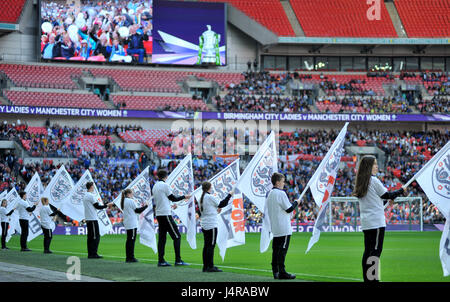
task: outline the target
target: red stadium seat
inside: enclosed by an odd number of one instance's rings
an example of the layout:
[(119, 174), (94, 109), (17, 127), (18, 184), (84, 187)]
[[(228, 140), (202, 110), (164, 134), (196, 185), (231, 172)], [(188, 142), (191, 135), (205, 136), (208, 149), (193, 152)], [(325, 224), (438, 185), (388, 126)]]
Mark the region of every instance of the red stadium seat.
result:
[(290, 0), (291, 5), (302, 28), (306, 36), (311, 37), (398, 37), (385, 5), (384, 1), (380, 1), (381, 7), (381, 16), (380, 20), (369, 20), (367, 17), (367, 11), (369, 7), (365, 1), (357, 0), (347, 0), (343, 1), (329, 0)]
[(413, 38), (431, 37), (436, 38), (446, 38), (450, 36), (450, 0), (429, 0), (425, 1), (421, 0), (395, 0), (394, 2), (403, 25), (407, 33), (408, 37)]
[(2, 6), (0, 10), (0, 23), (16, 23), (20, 20), (18, 20), (21, 15), (24, 6), (26, 2), (26, 0), (4, 0), (6, 1), (2, 1)]
[(199, 0), (206, 2), (227, 2), (267, 28), (279, 36), (295, 36), (295, 34), (284, 10), (284, 9), (279, 0), (260, 0), (256, 1), (252, 0)]

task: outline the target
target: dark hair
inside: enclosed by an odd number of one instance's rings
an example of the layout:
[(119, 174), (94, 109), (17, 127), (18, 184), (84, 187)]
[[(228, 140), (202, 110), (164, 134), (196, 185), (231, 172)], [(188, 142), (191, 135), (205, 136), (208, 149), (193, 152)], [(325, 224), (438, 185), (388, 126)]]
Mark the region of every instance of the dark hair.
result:
[(277, 182), (285, 178), (285, 176), (283, 174), (276, 172), (272, 174), (271, 181), (273, 185), (274, 186), (275, 186)]
[(20, 198), (22, 198), (23, 200), (23, 198), (26, 194), (26, 192), (25, 191), (21, 191), (19, 194)]
[(202, 183), (202, 192), (203, 190), (200, 200), (200, 212), (203, 212), (203, 202), (204, 196), (211, 188), (212, 184), (210, 182), (206, 181)]
[(168, 172), (164, 169), (159, 169), (157, 172), (157, 176), (159, 180), (162, 180), (168, 176)]
[(372, 170), (374, 163), (376, 159), (373, 155), (366, 155), (361, 158), (358, 166), (354, 190), (352, 195), (361, 198), (366, 196), (372, 174)]
[(86, 183), (86, 189), (89, 190), (94, 184), (94, 183), (90, 181)]
[(124, 208), (124, 201), (126, 197), (126, 195), (127, 195), (133, 191), (130, 189), (126, 189), (122, 192), (121, 201), (121, 208), (123, 212)]
[(47, 197), (43, 197), (41, 198), (41, 202), (44, 206), (44, 202), (48, 202), (49, 201)]

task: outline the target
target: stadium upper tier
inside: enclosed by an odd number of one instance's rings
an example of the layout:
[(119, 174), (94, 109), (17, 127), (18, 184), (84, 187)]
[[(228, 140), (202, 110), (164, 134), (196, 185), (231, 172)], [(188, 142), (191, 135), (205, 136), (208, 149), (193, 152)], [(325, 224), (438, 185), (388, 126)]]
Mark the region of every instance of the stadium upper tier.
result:
[(25, 4), (27, 0), (3, 0), (5, 1), (1, 1), (0, 18), (0, 23), (17, 23)]
[[(368, 15), (373, 14), (368, 10), (375, 5), (368, 5), (366, 1), (354, 0), (339, 1), (333, 0), (288, 0), (306, 37), (355, 37), (394, 38), (398, 37), (395, 27), (384, 1), (380, 1), (380, 15), (369, 21)], [(450, 36), (450, 4), (449, 0), (395, 0), (394, 4), (400, 18), (400, 22), (406, 30), (407, 36), (411, 38), (438, 38)], [(276, 0), (200, 0), (206, 2), (227, 2), (279, 36), (295, 36), (294, 30), (280, 1)]]
[(450, 37), (450, 0), (395, 0), (395, 4), (400, 17), (409, 38), (440, 37)]
[[(186, 71), (176, 70), (117, 68), (101, 68), (88, 66), (78, 67), (66, 67), (41, 65), (0, 64), (0, 77), (3, 73), (9, 83), (3, 91), (3, 97), (13, 105), (24, 106), (64, 107), (132, 110), (177, 111), (282, 112), (345, 112), (378, 113), (394, 112), (398, 113), (427, 112), (439, 112), (446, 113), (450, 112), (448, 74), (441, 72), (411, 72), (398, 74), (388, 73), (335, 73), (249, 72), (237, 73), (200, 71), (196, 70)], [(186, 88), (190, 81), (204, 81), (213, 82), (211, 86), (218, 87), (209, 107), (202, 98), (190, 97)], [(93, 80), (103, 79), (103, 85), (107, 85), (108, 92), (85, 91), (87, 86), (81, 83), (89, 78)], [(311, 86), (310, 90), (304, 90), (299, 94), (291, 89), (300, 83)], [(421, 94), (414, 94), (400, 89), (402, 85), (409, 85)]]
[(369, 20), (367, 12), (369, 8), (366, 1), (354, 0), (337, 1), (335, 0), (289, 0), (306, 36), (317, 37), (397, 37), (397, 35), (389, 14), (383, 1), (379, 1), (381, 6), (381, 14), (379, 19), (373, 20)]
[(232, 5), (236, 8), (240, 10), (248, 16), (267, 28), (279, 36), (296, 36), (282, 5), (279, 0), (260, 0), (256, 1), (252, 0), (199, 0), (205, 2), (226, 2)]

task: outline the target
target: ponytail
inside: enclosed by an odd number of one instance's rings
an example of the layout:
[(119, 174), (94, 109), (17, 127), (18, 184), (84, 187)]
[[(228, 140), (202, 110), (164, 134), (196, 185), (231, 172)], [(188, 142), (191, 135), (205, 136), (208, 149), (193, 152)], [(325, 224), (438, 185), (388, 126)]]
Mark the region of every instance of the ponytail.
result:
[(200, 199), (200, 206), (199, 210), (200, 208), (200, 213), (204, 212), (203, 211), (203, 202), (204, 196), (206, 193), (206, 191), (203, 191)]
[(205, 194), (210, 190), (211, 186), (212, 186), (210, 182), (205, 181), (205, 182), (202, 183), (202, 192), (203, 190), (200, 200), (200, 213), (204, 212), (203, 211), (203, 202)]
[(124, 210), (124, 201), (126, 197), (126, 195), (127, 195), (132, 192), (131, 189), (125, 189), (122, 193), (121, 199), (121, 203), (120, 203), (122, 211)]

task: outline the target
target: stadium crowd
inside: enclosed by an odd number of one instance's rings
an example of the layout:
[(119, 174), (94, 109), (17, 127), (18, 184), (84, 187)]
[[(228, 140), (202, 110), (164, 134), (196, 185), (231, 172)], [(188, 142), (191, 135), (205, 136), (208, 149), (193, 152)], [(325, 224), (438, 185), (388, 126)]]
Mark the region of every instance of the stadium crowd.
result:
[[(450, 84), (447, 73), (421, 73), (420, 77), (414, 73), (402, 73), (399, 80), (414, 78), (427, 89), (434, 98), (430, 99), (423, 97), (421, 93), (413, 93), (409, 91), (401, 91), (399, 86), (395, 88), (391, 97), (379, 96), (370, 88), (364, 88), (360, 86), (366, 84), (366, 80), (358, 78), (340, 82), (331, 76), (321, 74), (315, 81), (320, 89), (324, 91), (324, 95), (313, 95), (313, 90), (304, 90), (297, 96), (286, 95), (289, 84), (295, 79), (307, 83), (314, 82), (311, 75), (287, 72), (285, 73), (273, 74), (266, 71), (256, 72), (248, 71), (243, 73), (244, 79), (241, 83), (227, 85), (221, 88), (225, 94), (216, 96), (213, 100), (213, 104), (220, 111), (253, 112), (310, 112), (315, 104), (325, 105), (323, 109), (317, 105), (318, 110), (322, 112), (347, 113), (363, 112), (368, 113), (411, 113), (415, 111), (424, 112), (436, 112), (449, 113), (449, 106)], [(389, 73), (369, 72), (366, 78), (377, 77), (385, 78), (393, 83), (393, 75)], [(326, 105), (340, 105), (337, 110), (327, 107)], [(335, 94), (338, 89), (343, 95)]]
[[(385, 152), (385, 169), (381, 168), (378, 176), (389, 189), (397, 188), (399, 183), (406, 183), (420, 168), (432, 156), (450, 139), (450, 132), (429, 131), (425, 132), (415, 131), (407, 132), (379, 130), (349, 129), (345, 146), (375, 146)], [(177, 134), (173, 133), (169, 140), (159, 140), (154, 146), (166, 146), (166, 154), (158, 163), (147, 157), (143, 163), (142, 154), (128, 152), (122, 149), (114, 151), (110, 146), (104, 156), (91, 157), (83, 155), (75, 156), (65, 166), (75, 182), (79, 179), (86, 169), (90, 169), (104, 200), (113, 200), (121, 190), (133, 180), (146, 166), (150, 166), (152, 185), (156, 177), (155, 173), (159, 165), (165, 165), (169, 172), (173, 170), (182, 156), (175, 154), (171, 147), (172, 141)], [(293, 132), (279, 132), (279, 171), (286, 176), (286, 192), (291, 200), (298, 198), (323, 157), (338, 134), (336, 130), (319, 130), (297, 129)], [(4, 154), (4, 164), (0, 165), (1, 184), (2, 188), (13, 188), (24, 189), (25, 183), (17, 180), (18, 172), (25, 182), (29, 181), (35, 172), (39, 173), (44, 186), (48, 183), (59, 167), (50, 160), (45, 160), (41, 163), (26, 164), (11, 153)], [(137, 126), (118, 126), (114, 127), (98, 125), (85, 129), (53, 125), (48, 127), (47, 137), (55, 138), (73, 135), (117, 134), (129, 130), (142, 130)], [(226, 166), (226, 162), (216, 160), (210, 155), (194, 156), (194, 175), (196, 187)], [(355, 177), (355, 168), (356, 158), (347, 157), (338, 173), (333, 195), (342, 197), (351, 195)], [(409, 196), (421, 196), (423, 200), (424, 223), (443, 222), (443, 217), (426, 197), (418, 185), (414, 183), (409, 188)], [(398, 204), (389, 213), (391, 222), (397, 223), (407, 221), (411, 217), (413, 223), (417, 223), (419, 209), (417, 205)], [(317, 214), (317, 209), (309, 191), (299, 206), (298, 217), (300, 223), (313, 223)], [(359, 218), (356, 209), (350, 204), (342, 205), (334, 204), (333, 214), (336, 222), (349, 223)], [(8, 139), (11, 132), (22, 137), (30, 137), (26, 125), (13, 125), (3, 124), (0, 130), (3, 139)], [(245, 199), (246, 218), (248, 224), (253, 225), (261, 222), (261, 213), (253, 204)], [(196, 137), (191, 128), (191, 144), (196, 139), (203, 140), (215, 130), (211, 129)], [(114, 208), (108, 213), (115, 222), (121, 221), (121, 212)], [(303, 160), (289, 161), (285, 156), (310, 155), (311, 157)], [(244, 141), (248, 142), (251, 135), (256, 135), (246, 130)], [(240, 156), (242, 161), (249, 162), (251, 155)], [(236, 130), (233, 134), (236, 141), (239, 134)]]

